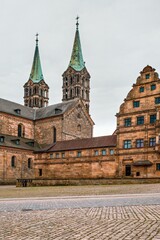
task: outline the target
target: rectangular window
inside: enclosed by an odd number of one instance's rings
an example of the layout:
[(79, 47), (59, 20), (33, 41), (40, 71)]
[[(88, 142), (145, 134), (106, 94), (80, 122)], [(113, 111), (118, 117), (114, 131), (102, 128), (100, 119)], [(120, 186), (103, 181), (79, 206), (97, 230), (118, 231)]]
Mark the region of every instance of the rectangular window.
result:
[(39, 176), (42, 176), (42, 169), (39, 169)]
[(137, 139), (136, 142), (136, 147), (139, 148), (144, 147), (144, 140), (142, 139)]
[(59, 153), (56, 153), (56, 158), (59, 158)]
[(156, 166), (156, 170), (159, 171), (160, 171), (160, 163), (157, 163)]
[(110, 149), (110, 155), (113, 155), (114, 154), (114, 150), (112, 149)]
[(131, 140), (124, 140), (124, 148), (126, 149), (131, 148)]
[(150, 74), (146, 74), (145, 77), (147, 79), (151, 78), (150, 77)]
[(124, 119), (124, 126), (128, 127), (131, 126), (131, 118), (128, 118)]
[(53, 158), (53, 154), (50, 154), (50, 158)]
[(62, 158), (65, 158), (65, 153), (62, 153)]
[(160, 97), (156, 97), (155, 100), (155, 104), (159, 104), (160, 102)]
[(156, 89), (156, 85), (154, 84), (152, 84), (151, 87), (151, 91), (155, 90)]
[(137, 125), (141, 125), (144, 124), (144, 116), (141, 116), (137, 117)]
[(94, 153), (95, 156), (98, 156), (98, 150), (95, 150)]
[(133, 101), (133, 107), (136, 108), (140, 106), (140, 101)]
[(101, 152), (103, 156), (106, 155), (106, 150), (102, 150)]
[(31, 169), (32, 168), (31, 165), (32, 159), (30, 157), (28, 160), (28, 168)]
[(142, 92), (144, 92), (144, 87), (140, 87), (139, 90), (140, 94)]
[(150, 115), (150, 123), (155, 123), (156, 121), (156, 114), (152, 114), (154, 115)]
[(136, 176), (140, 176), (140, 172), (136, 172)]
[(77, 153), (77, 157), (81, 157), (81, 151), (80, 151), (78, 152)]
[(149, 141), (149, 146), (151, 146), (151, 147), (156, 145), (156, 138), (150, 138)]

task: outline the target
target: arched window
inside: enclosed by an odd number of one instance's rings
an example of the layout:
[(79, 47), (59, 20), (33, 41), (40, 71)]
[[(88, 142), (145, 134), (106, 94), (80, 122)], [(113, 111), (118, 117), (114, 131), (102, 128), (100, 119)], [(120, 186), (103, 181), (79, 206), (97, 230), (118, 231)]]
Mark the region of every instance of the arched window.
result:
[(28, 168), (31, 169), (32, 167), (32, 159), (30, 158), (28, 158)]
[(33, 90), (33, 94), (36, 94), (36, 87), (34, 87)]
[(29, 94), (31, 97), (32, 93), (32, 88), (30, 88), (29, 90)]
[(43, 107), (43, 100), (41, 98), (41, 107)]
[(77, 88), (77, 95), (79, 98), (80, 94), (80, 88)]
[(19, 124), (18, 127), (18, 137), (22, 137), (22, 124)]
[(29, 101), (29, 107), (33, 106), (32, 105), (31, 98)]
[(66, 98), (67, 100), (68, 96), (68, 90), (66, 88), (66, 94), (65, 92)]
[(53, 143), (57, 142), (56, 141), (57, 135), (56, 137), (57, 133), (56, 129), (57, 128), (53, 127)]
[(81, 129), (81, 127), (80, 123), (77, 127), (77, 129), (80, 133)]
[(11, 167), (16, 167), (16, 158), (17, 157), (13, 156), (11, 158)]
[(72, 98), (72, 88), (70, 91), (70, 98)]

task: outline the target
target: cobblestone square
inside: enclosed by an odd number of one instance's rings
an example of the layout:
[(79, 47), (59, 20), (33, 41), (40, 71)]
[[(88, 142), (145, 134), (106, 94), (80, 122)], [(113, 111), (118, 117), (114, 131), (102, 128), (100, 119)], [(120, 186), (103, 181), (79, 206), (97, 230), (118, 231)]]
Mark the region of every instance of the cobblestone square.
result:
[(152, 240), (160, 239), (160, 205), (151, 205), (149, 206), (135, 206), (88, 208), (66, 209), (34, 211), (3, 212), (1, 212), (0, 219), (1, 224), (0, 227), (0, 239), (6, 240), (33, 239), (54, 239), (58, 240), (62, 239), (81, 240), (79, 239), (88, 240), (90, 239), (95, 240), (106, 240), (104, 239), (113, 240), (120, 239), (124, 240), (137, 239), (147, 239), (145, 240), (154, 239)]
[[(144, 189), (141, 193), (136, 193), (135, 186), (133, 187), (134, 191), (132, 193), (132, 186), (130, 186), (130, 194), (122, 194), (74, 196), (73, 197), (70, 191), (70, 196), (39, 197), (11, 198), (0, 198), (0, 239), (5, 240), (52, 240), (50, 239), (59, 240), (142, 240), (156, 240), (160, 239), (160, 201), (159, 184), (154, 186), (157, 188), (157, 192), (148, 192)], [(125, 186), (119, 186), (119, 192)]]

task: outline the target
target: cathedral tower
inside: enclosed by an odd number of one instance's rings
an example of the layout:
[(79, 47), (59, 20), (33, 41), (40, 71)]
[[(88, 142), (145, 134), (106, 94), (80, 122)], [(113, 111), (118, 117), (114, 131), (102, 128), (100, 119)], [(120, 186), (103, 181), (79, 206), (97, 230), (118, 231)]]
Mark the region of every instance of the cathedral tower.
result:
[(38, 33), (36, 36), (36, 44), (33, 62), (30, 76), (28, 81), (25, 83), (24, 88), (24, 105), (30, 107), (35, 108), (39, 108), (48, 106), (48, 99), (49, 101), (48, 94), (49, 86), (45, 83), (42, 71), (40, 59), (38, 43)]
[(78, 98), (82, 99), (83, 102), (88, 112), (89, 112), (90, 94), (90, 76), (85, 66), (85, 61), (84, 63), (82, 52), (80, 39), (79, 30), (79, 24), (78, 20), (79, 18), (77, 17), (75, 38), (74, 41), (73, 48), (69, 65), (66, 71), (62, 74), (63, 80), (63, 88), (62, 86), (63, 92), (63, 97), (62, 101), (67, 101), (73, 99)]

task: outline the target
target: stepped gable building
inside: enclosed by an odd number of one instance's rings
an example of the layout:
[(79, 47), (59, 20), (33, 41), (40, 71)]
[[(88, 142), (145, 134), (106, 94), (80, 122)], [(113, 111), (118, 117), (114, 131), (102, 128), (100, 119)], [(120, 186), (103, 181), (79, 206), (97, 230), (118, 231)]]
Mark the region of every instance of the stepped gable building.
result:
[(150, 66), (146, 66), (140, 73), (140, 75), (125, 99), (124, 102), (120, 107), (120, 111), (117, 115), (117, 144), (116, 148), (117, 154), (118, 168), (119, 176), (124, 177), (145, 178), (160, 177), (160, 151), (159, 153), (160, 138), (160, 80), (157, 72), (155, 72), (155, 69)]

